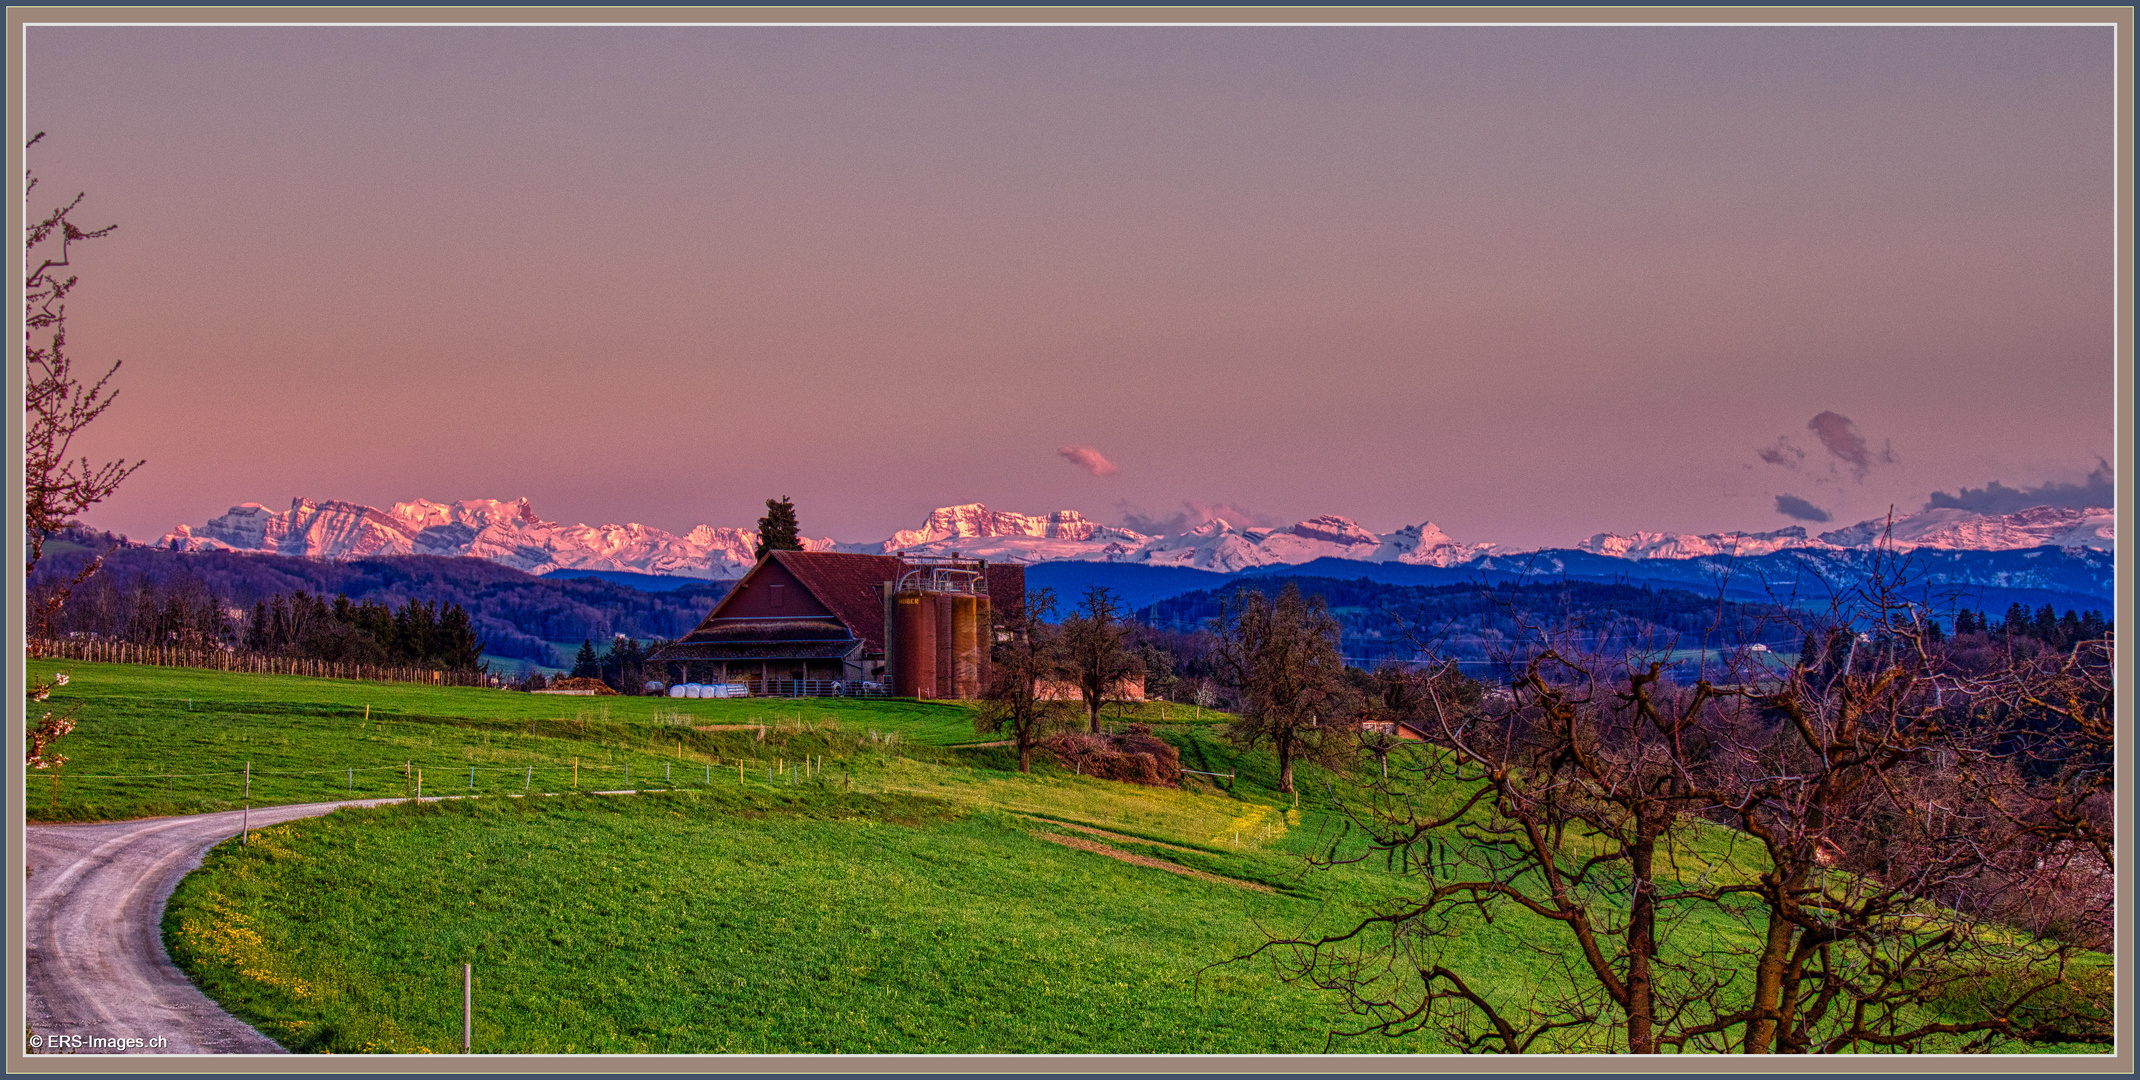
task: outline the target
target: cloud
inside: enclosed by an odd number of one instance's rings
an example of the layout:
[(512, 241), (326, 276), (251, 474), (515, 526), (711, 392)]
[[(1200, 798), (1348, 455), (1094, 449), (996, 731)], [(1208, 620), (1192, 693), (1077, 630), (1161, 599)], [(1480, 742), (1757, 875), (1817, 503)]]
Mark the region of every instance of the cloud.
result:
[(1119, 472), (1118, 467), (1096, 449), (1089, 446), (1077, 445), (1066, 445), (1058, 449), (1059, 455), (1091, 474), (1100, 477), (1112, 476)]
[(1213, 521), (1224, 521), (1236, 528), (1275, 525), (1275, 519), (1229, 503), (1206, 504), (1185, 500), (1181, 504), (1182, 509), (1171, 516), (1163, 517), (1145, 514), (1134, 509), (1125, 502), (1118, 505), (1125, 527), (1145, 535), (1160, 536), (1176, 535)]
[(1775, 499), (1775, 508), (1777, 513), (1797, 520), (1818, 523), (1831, 521), (1831, 513), (1802, 498), (1788, 494), (1778, 494)]
[(1832, 411), (1823, 411), (1811, 419), (1807, 425), (1831, 455), (1850, 467), (1855, 479), (1861, 483), (1875, 464), (1890, 464), (1897, 461), (1890, 445), (1884, 445), (1879, 453), (1872, 452), (1865, 438), (1859, 433), (1850, 419)]
[(1932, 493), (1924, 509), (1951, 507), (1992, 515), (2005, 514), (2040, 506), (2071, 508), (2113, 507), (2114, 503), (2113, 475), (2107, 464), (2099, 459), (2097, 467), (2079, 484), (2048, 482), (2034, 488), (2010, 488), (1996, 480), (1979, 489), (1964, 487), (1956, 493), (1937, 491)]
[(1759, 457), (1767, 463), (1795, 470), (1801, 467), (1807, 455), (1805, 451), (1791, 443), (1787, 438), (1779, 436), (1774, 445), (1763, 448), (1757, 452)]

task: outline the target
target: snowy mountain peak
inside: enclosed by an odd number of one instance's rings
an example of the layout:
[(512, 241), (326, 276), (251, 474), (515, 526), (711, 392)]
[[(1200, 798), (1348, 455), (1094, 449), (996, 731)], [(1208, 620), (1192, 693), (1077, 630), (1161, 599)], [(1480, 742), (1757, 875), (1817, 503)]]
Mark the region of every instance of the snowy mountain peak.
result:
[[(351, 502), (297, 498), (281, 513), (257, 503), (243, 503), (197, 528), (181, 524), (163, 538), (166, 545), (178, 550), (237, 550), (336, 560), (408, 553), (480, 557), (538, 574), (557, 569), (603, 569), (717, 579), (739, 578), (755, 561), (756, 530), (699, 524), (680, 537), (643, 524), (563, 524), (542, 519), (526, 500), (403, 501), (384, 511)], [(805, 539), (806, 550), (945, 553), (1020, 563), (1079, 560), (1185, 567), (1223, 572), (1327, 558), (1449, 567), (1501, 552), (1493, 544), (1459, 543), (1430, 521), (1378, 535), (1349, 518), (1326, 514), (1278, 528), (1245, 528), (1215, 518), (1176, 535), (1156, 537), (1097, 523), (1072, 510), (1027, 515), (971, 503), (933, 509), (917, 529), (901, 530), (882, 542), (835, 544), (830, 538)], [(1799, 525), (1766, 532), (1596, 534), (1576, 546), (1583, 552), (1632, 560), (1763, 555), (1786, 549), (1839, 550), (1892, 542), (1896, 547), (1996, 551), (2052, 546), (2115, 550), (2111, 510), (2041, 507), (1997, 517), (1948, 508), (1864, 522), (1811, 537)]]
[(1054, 511), (1045, 515), (1032, 515), (1003, 511), (992, 511), (985, 504), (971, 503), (934, 509), (919, 529), (898, 531), (881, 546), (887, 552), (921, 547), (952, 539), (1011, 537), (1029, 537), (1058, 540), (1085, 541), (1101, 538), (1110, 541), (1132, 540), (1140, 543), (1149, 538), (1127, 530), (1100, 525), (1071, 510)]
[[(277, 513), (258, 503), (241, 504), (197, 529), (182, 524), (164, 537), (164, 545), (180, 550), (240, 550), (334, 560), (409, 554), (479, 557), (537, 574), (557, 569), (600, 569), (720, 579), (738, 577), (753, 564), (758, 537), (755, 530), (698, 526), (682, 538), (642, 524), (568, 525), (543, 520), (524, 498), (508, 502), (486, 499), (444, 503), (421, 500), (394, 504), (389, 512), (354, 503), (297, 498), (287, 512)], [(830, 538), (804, 539), (806, 550), (833, 548)]]
[[(2113, 550), (2115, 543), (2114, 512), (2108, 508), (2062, 508), (2045, 506), (1992, 517), (1957, 508), (1937, 508), (1897, 518), (1892, 523), (1892, 541), (1897, 547), (1954, 550), (2004, 550), (2048, 546)], [(1838, 547), (1869, 547), (1890, 537), (1890, 523), (1885, 519), (1873, 519), (1820, 535), (1821, 542)]]
[(1577, 550), (1628, 559), (1763, 555), (1787, 548), (1808, 546), (1808, 534), (1802, 526), (1790, 526), (1782, 529), (1762, 533), (1732, 532), (1696, 535), (1639, 531), (1631, 535), (1599, 533), (1576, 545)]
[(1879, 517), (1810, 537), (1800, 525), (1767, 532), (1732, 532), (1695, 535), (1676, 533), (1597, 534), (1577, 545), (1578, 550), (1627, 559), (1755, 556), (1788, 549), (1834, 550), (1868, 548), (1890, 543), (1899, 550), (1919, 549), (1998, 551), (2050, 546), (2114, 550), (2115, 544), (2114, 514), (2110, 509), (2039, 507), (2004, 515), (1986, 515), (1958, 508), (1938, 508), (1888, 519)]
[(1294, 524), (1290, 530), (1293, 535), (1326, 542), (1353, 545), (1362, 544), (1379, 545), (1383, 542), (1381, 537), (1362, 528), (1351, 519), (1333, 515), (1324, 515)]

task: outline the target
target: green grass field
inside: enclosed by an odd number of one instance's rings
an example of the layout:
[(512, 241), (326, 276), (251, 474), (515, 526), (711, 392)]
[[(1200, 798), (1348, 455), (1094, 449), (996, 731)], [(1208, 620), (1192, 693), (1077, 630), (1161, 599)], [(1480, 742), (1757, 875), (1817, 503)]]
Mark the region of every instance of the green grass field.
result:
[[(713, 783), (743, 767), (746, 780), (820, 758), (918, 756), (944, 762), (998, 760), (1003, 754), (949, 748), (995, 739), (975, 733), (969, 708), (951, 704), (835, 699), (691, 699), (561, 696), (126, 665), (38, 661), (28, 665), (33, 678), (65, 670), (71, 681), (38, 708), (74, 716), (78, 728), (57, 747), (69, 759), (59, 770), (30, 772), (30, 820), (107, 820), (358, 797), (415, 795), (420, 774), (424, 794), (554, 792)], [(1156, 717), (1160, 706), (1146, 706), (1123, 718)], [(1225, 718), (1207, 710), (1207, 724)]]
[[(1324, 901), (1140, 868), (1041, 839), (1031, 821), (920, 797), (846, 795), (822, 785), (814, 789), (458, 802), (341, 813), (260, 832), (249, 848), (226, 843), (178, 892), (166, 918), (172, 953), (216, 998), (298, 1050), (458, 1050), (461, 963), (477, 965), (477, 1049), (494, 1053), (1321, 1052), (1331, 1005), (1255, 966), (1198, 972), (1260, 939), (1257, 925), (1311, 919)], [(1270, 856), (1209, 856), (1207, 868), (1283, 878), (1289, 870)], [(1380, 1039), (1357, 1050), (1435, 1050), (1426, 1040), (1386, 1047)]]
[[(1010, 747), (982, 746), (964, 706), (891, 702), (585, 698), (72, 663), (72, 680), (49, 705), (77, 716), (55, 810), (32, 780), (32, 817), (77, 820), (236, 807), (249, 760), (255, 804), (415, 793), (478, 798), (339, 811), (220, 845), (173, 896), (164, 930), (173, 958), (218, 1001), (297, 1051), (458, 1051), (461, 963), (477, 965), (476, 1049), (483, 1052), (1100, 1053), (1443, 1052), (1431, 1036), (1326, 1040), (1345, 1020), (1327, 994), (1276, 978), (1267, 962), (1222, 963), (1276, 933), (1347, 927), (1412, 883), (1365, 864), (1307, 873), (1297, 855), (1361, 849), (1331, 801), (1361, 794), (1347, 779), (1304, 767), (1299, 800), (1277, 794), (1271, 755), (1237, 752), (1207, 723), (1161, 727), (1190, 767), (1239, 777), (1163, 790), (1075, 777), (1047, 763), (1019, 775)], [(1513, 911), (1439, 943), (1477, 986), (1519, 996), (1552, 984), (1551, 929)], [(1684, 854), (1721, 876), (1752, 872), (1731, 833), (1713, 829)], [(1686, 948), (1727, 949), (1747, 942), (1750, 928), (1709, 912), (1678, 931)]]

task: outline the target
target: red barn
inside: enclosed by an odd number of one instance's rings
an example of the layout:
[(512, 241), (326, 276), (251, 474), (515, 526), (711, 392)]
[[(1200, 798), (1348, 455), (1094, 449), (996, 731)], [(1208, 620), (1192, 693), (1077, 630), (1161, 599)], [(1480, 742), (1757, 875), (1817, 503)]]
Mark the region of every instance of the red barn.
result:
[[(823, 552), (777, 551), (757, 563), (689, 635), (656, 649), (648, 659), (665, 666), (673, 682), (743, 682), (756, 693), (811, 692), (841, 683), (890, 679), (900, 694), (928, 698), (973, 698), (985, 691), (986, 655), (1007, 622), (1023, 610), (1024, 567), (978, 560)], [(930, 617), (944, 611), (942, 620), (917, 618), (925, 606)]]

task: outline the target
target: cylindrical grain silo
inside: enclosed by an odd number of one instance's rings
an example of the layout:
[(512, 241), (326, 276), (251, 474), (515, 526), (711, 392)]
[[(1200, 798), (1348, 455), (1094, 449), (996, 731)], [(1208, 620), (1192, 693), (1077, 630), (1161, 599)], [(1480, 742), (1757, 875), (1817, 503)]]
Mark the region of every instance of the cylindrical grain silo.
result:
[(949, 596), (952, 619), (952, 674), (955, 697), (965, 701), (980, 698), (977, 621), (977, 596), (965, 593), (957, 593)]
[(979, 696), (988, 695), (992, 684), (992, 651), (995, 641), (992, 605), (988, 595), (976, 596), (976, 636), (977, 642), (976, 665)]
[(938, 638), (935, 595), (916, 589), (896, 591), (892, 598), (894, 630), (892, 645), (894, 652), (890, 659), (894, 695), (904, 697), (937, 698)]
[(931, 598), (935, 604), (936, 632), (936, 684), (939, 696), (947, 698), (957, 698), (955, 669), (956, 643), (952, 595), (944, 592), (933, 592)]

